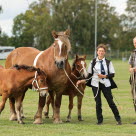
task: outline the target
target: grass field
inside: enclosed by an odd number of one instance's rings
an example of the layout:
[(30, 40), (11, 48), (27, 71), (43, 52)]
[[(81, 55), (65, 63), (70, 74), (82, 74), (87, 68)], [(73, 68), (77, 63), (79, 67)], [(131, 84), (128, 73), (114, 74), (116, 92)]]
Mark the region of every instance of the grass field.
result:
[[(50, 118), (48, 119), (43, 118), (43, 124), (41, 125), (36, 125), (32, 124), (34, 115), (37, 109), (38, 97), (38, 93), (30, 90), (26, 93), (26, 96), (24, 102), (24, 111), (26, 118), (24, 121), (27, 124), (21, 125), (16, 123), (18, 122), (13, 122), (9, 121), (9, 109), (8, 100), (6, 106), (0, 117), (0, 136), (90, 136), (88, 135), (95, 136), (135, 136), (136, 134), (136, 125), (132, 125), (131, 123), (135, 121), (136, 121), (136, 114), (135, 114), (132, 102), (130, 90), (130, 86), (128, 80), (129, 79), (128, 64), (127, 62), (117, 61), (113, 61), (114, 66), (116, 71), (116, 75), (115, 80), (118, 85), (118, 89), (115, 89), (112, 91), (119, 104), (119, 106), (115, 100), (115, 102), (119, 109), (122, 120), (123, 125), (119, 126), (116, 125), (116, 122), (110, 109), (105, 99), (102, 94), (104, 124), (99, 126), (96, 125), (95, 102), (93, 98), (92, 92), (90, 87), (89, 89), (88, 86), (85, 91), (85, 95), (90, 97), (90, 99), (84, 97), (83, 102), (82, 113), (84, 120), (85, 121), (79, 122), (77, 119), (76, 97), (74, 100), (74, 106), (72, 114), (72, 119), (71, 123), (55, 124), (52, 123), (52, 110), (50, 110)], [(67, 96), (63, 96), (61, 110), (61, 119), (65, 122), (68, 111), (68, 98)], [(0, 61), (0, 64), (4, 65), (4, 61)]]

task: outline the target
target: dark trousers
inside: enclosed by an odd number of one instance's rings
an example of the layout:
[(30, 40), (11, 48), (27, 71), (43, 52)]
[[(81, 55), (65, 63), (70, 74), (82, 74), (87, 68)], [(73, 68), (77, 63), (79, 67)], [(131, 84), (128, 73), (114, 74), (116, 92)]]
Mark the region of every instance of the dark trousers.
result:
[[(120, 121), (121, 119), (120, 114), (119, 116), (119, 112), (113, 100), (112, 91), (111, 93), (111, 88), (109, 87), (104, 87), (106, 86), (100, 83), (99, 84), (99, 89), (97, 97), (95, 98), (96, 104), (96, 113), (98, 122), (103, 122), (102, 108), (101, 95), (101, 91), (103, 92), (104, 96), (106, 99), (109, 105), (109, 106), (111, 109), (113, 113), (116, 120), (116, 121)], [(97, 93), (97, 91), (98, 88), (96, 87), (92, 87), (93, 93), (95, 97)]]

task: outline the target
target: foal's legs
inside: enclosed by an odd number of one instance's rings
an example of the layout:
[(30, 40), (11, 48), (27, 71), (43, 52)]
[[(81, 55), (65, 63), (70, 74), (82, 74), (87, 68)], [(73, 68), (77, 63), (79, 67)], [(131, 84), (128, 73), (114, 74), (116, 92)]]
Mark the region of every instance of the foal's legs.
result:
[(36, 120), (32, 123), (37, 124), (42, 124), (42, 115), (43, 107), (45, 106), (46, 96), (45, 97), (41, 97), (39, 94), (39, 100), (38, 109), (35, 116), (34, 115), (34, 120)]
[(0, 115), (3, 110), (5, 106), (6, 101), (8, 97), (9, 96), (5, 93), (3, 94), (2, 95), (2, 100), (0, 104)]
[(46, 99), (48, 99), (46, 101), (45, 110), (44, 114), (46, 118), (49, 118), (49, 106), (51, 102), (53, 113), (53, 117), (54, 115), (54, 95), (53, 91), (49, 91), (49, 95), (50, 94)]
[(10, 119), (9, 120), (13, 121), (17, 120), (15, 108), (15, 98), (11, 97), (9, 98), (10, 110)]
[(49, 96), (47, 96), (46, 100), (47, 98), (45, 106), (45, 110), (44, 114), (45, 118), (49, 118), (49, 107), (51, 102), (51, 98), (49, 94)]
[(78, 110), (78, 119), (79, 121), (83, 121), (81, 113), (81, 109), (83, 96), (79, 95), (81, 96), (77, 96), (77, 100), (78, 104), (77, 106)]
[(22, 122), (21, 113), (21, 108), (22, 104), (21, 106), (22, 102), (22, 99), (23, 95), (20, 95), (20, 96), (16, 98), (16, 107), (17, 119), (19, 124), (24, 124), (23, 120)]
[(23, 111), (23, 102), (25, 95), (25, 94), (27, 90), (27, 88), (22, 96), (21, 109), (21, 118), (25, 118)]
[(69, 111), (66, 122), (70, 122), (71, 120), (71, 112), (73, 108), (73, 97), (74, 99), (73, 95), (69, 95)]

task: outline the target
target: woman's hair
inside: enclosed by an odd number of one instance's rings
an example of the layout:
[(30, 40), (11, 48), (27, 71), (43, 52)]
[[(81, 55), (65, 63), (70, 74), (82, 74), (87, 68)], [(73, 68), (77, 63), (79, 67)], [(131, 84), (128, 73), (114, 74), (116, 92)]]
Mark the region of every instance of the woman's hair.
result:
[(105, 51), (106, 53), (107, 49), (107, 48), (105, 44), (99, 44), (97, 48), (97, 52), (99, 48), (103, 48)]

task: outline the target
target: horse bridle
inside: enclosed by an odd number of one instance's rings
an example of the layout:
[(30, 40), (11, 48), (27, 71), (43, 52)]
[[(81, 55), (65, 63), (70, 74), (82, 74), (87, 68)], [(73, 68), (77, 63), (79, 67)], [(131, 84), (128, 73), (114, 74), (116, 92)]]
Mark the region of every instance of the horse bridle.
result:
[[(43, 90), (47, 90), (48, 88), (49, 87), (40, 88), (37, 80), (37, 72), (36, 70), (34, 80), (32, 82), (32, 88), (37, 91)], [(36, 87), (35, 88), (34, 83), (36, 83)]]
[(81, 70), (78, 70), (77, 68), (75, 64), (76, 70), (79, 74), (81, 76), (78, 77), (74, 74), (72, 72), (72, 75), (78, 79), (81, 79), (82, 78), (81, 74), (82, 70), (86, 69), (84, 68), (86, 67), (83, 68), (83, 66)]

